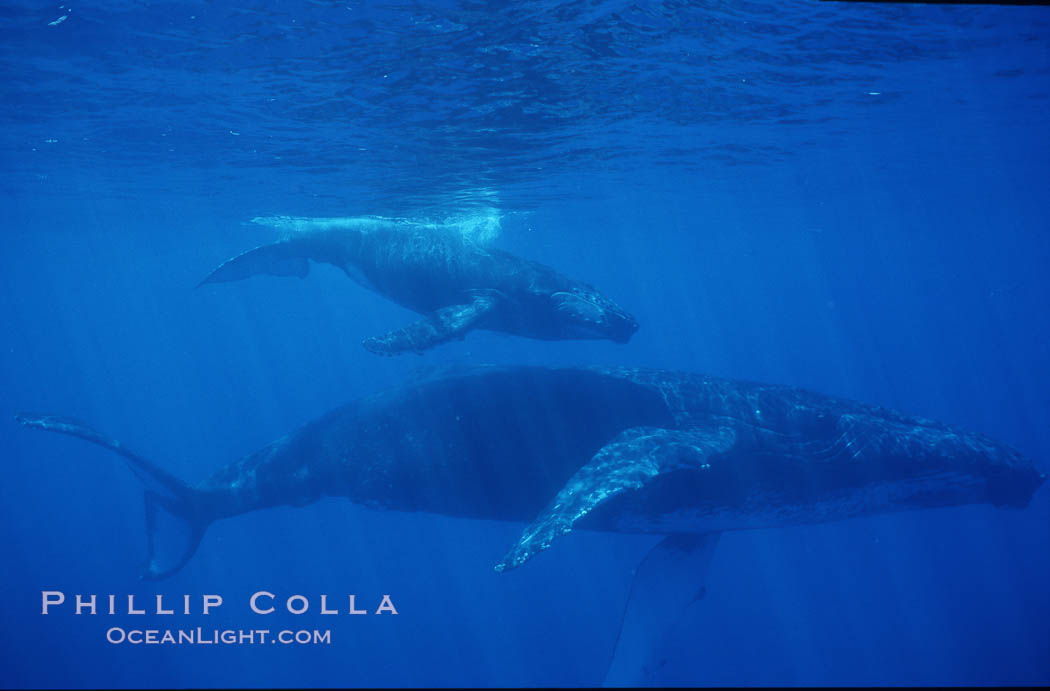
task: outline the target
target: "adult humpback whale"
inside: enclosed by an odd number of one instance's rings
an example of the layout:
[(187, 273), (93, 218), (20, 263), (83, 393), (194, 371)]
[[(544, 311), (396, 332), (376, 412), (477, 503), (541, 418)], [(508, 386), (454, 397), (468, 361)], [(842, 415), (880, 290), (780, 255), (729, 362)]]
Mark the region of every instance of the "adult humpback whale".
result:
[(422, 351), (455, 338), (462, 338), (471, 329), (479, 328), (546, 340), (577, 339), (607, 339), (626, 344), (639, 326), (633, 317), (590, 285), (564, 276), (550, 267), (478, 244), (450, 229), (378, 221), (372, 224), (318, 223), (279, 242), (254, 249), (226, 261), (198, 284), (234, 281), (260, 274), (306, 277), (310, 260), (335, 265), (358, 283), (425, 317), (402, 329), (364, 340), (363, 346), (371, 352), (387, 355)]
[(720, 531), (827, 521), (891, 511), (979, 503), (1023, 508), (1046, 477), (1011, 447), (950, 426), (885, 409), (790, 388), (658, 370), (585, 368), (476, 367), (439, 373), (415, 383), (381, 392), (330, 412), (277, 441), (222, 468), (192, 487), (115, 441), (71, 419), (25, 414), (17, 417), (24, 425), (77, 436), (118, 452), (145, 483), (149, 563), (144, 577), (157, 580), (175, 573), (191, 558), (208, 524), (221, 518), (278, 505), (302, 506), (325, 496), (343, 496), (369, 507), (531, 523), (498, 564), (497, 571), (517, 567), (575, 528), (666, 535), (638, 567), (607, 682), (638, 683), (663, 647), (662, 639), (696, 598)]

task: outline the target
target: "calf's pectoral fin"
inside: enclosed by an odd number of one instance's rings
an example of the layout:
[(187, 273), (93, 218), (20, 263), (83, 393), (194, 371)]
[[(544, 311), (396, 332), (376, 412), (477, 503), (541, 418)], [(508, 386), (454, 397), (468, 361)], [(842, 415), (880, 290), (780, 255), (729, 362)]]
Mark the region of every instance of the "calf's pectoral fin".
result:
[(255, 275), (264, 274), (304, 278), (309, 272), (309, 258), (303, 254), (301, 243), (279, 242), (253, 249), (236, 256), (223, 263), (200, 282), (197, 287), (210, 283), (227, 282), (241, 280)]
[(364, 347), (371, 352), (384, 355), (394, 355), (406, 352), (415, 352), (420, 354), (427, 349), (456, 338), (462, 338), (470, 329), (474, 328), (482, 317), (493, 309), (497, 302), (496, 296), (489, 293), (477, 294), (470, 303), (445, 306), (428, 314), (422, 319), (401, 329), (390, 332), (382, 336), (369, 338), (363, 342)]
[(693, 469), (701, 471), (707, 468), (713, 458), (726, 451), (735, 443), (736, 435), (729, 427), (695, 428), (680, 430), (646, 427), (626, 429), (598, 451), (589, 462), (576, 472), (548, 506), (525, 530), (519, 540), (495, 568), (502, 571), (520, 566), (537, 553), (548, 548), (556, 537), (572, 532), (574, 524), (604, 502), (623, 493), (639, 490), (659, 475), (679, 470)]

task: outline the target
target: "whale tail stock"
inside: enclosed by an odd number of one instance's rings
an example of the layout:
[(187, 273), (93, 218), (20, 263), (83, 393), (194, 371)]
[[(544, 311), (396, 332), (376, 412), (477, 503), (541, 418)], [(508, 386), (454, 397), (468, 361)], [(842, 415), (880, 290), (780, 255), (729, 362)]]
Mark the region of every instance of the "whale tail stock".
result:
[(75, 420), (64, 417), (21, 413), (15, 416), (18, 422), (25, 426), (77, 437), (109, 449), (123, 456), (134, 473), (145, 485), (145, 510), (147, 533), (148, 560), (141, 577), (145, 580), (159, 580), (176, 572), (192, 557), (207, 527), (216, 517), (209, 508), (208, 493), (191, 487), (150, 461), (127, 449), (121, 442), (111, 439)]

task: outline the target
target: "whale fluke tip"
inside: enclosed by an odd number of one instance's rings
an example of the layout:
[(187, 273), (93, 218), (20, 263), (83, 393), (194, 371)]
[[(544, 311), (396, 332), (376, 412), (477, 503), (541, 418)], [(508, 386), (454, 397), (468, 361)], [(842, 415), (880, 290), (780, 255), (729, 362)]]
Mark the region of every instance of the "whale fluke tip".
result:
[(87, 428), (86, 424), (82, 421), (75, 418), (62, 416), (20, 412), (15, 415), (15, 420), (20, 424), (24, 426), (48, 430), (63, 432), (73, 432), (81, 428)]
[(15, 421), (24, 426), (37, 427), (43, 427), (46, 416), (39, 415), (22, 412), (14, 414)]

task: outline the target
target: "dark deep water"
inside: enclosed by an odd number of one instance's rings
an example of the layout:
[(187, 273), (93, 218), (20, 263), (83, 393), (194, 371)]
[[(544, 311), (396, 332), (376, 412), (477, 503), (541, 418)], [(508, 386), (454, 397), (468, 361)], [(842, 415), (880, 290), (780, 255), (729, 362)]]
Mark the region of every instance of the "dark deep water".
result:
[[(418, 369), (459, 362), (652, 366), (794, 385), (958, 424), (1008, 443), (1050, 469), (1050, 207), (1045, 199), (1050, 170), (1050, 11), (1046, 8), (885, 5), (809, 2), (545, 2), (531, 3), (192, 2), (6, 3), (0, 9), (0, 169), (4, 248), (0, 253), (1, 535), (0, 687), (596, 685), (602, 680), (634, 568), (654, 537), (579, 532), (513, 573), (491, 569), (524, 526), (364, 509), (339, 500), (253, 513), (215, 524), (187, 568), (159, 584), (137, 581), (145, 547), (141, 485), (116, 456), (82, 442), (22, 429), (10, 418), (20, 409), (79, 416), (193, 482), (341, 403), (406, 380)], [(1043, 487), (1024, 511), (971, 506), (723, 536), (712, 564), (706, 598), (659, 681), (668, 684), (1050, 684), (1050, 491)], [(418, 357), (380, 358), (359, 342), (417, 318), (325, 266), (304, 280), (265, 277), (193, 290), (198, 281), (225, 258), (278, 236), (253, 217), (370, 215), (461, 221), (500, 247), (592, 282), (635, 315), (642, 327), (628, 346), (602, 341), (540, 342), (480, 331)], [(332, 645), (130, 646), (105, 642), (110, 627), (331, 628)], [(40, 591), (196, 598), (191, 616), (40, 615)], [(308, 615), (251, 615), (246, 598), (257, 590), (312, 598)], [(317, 615), (320, 593), (374, 607), (390, 593), (399, 616)], [(205, 592), (226, 598), (213, 615), (198, 614)]]

